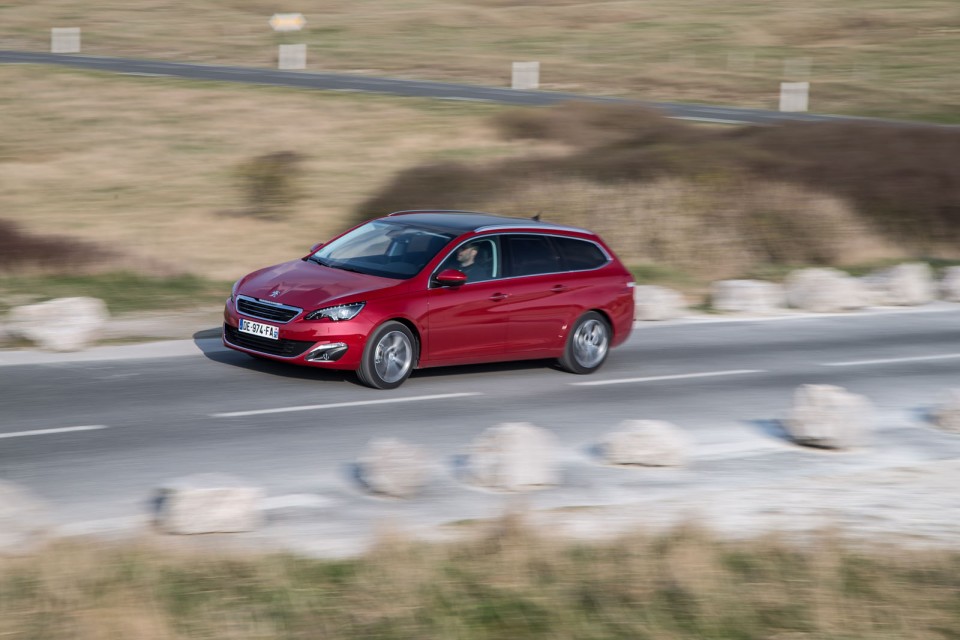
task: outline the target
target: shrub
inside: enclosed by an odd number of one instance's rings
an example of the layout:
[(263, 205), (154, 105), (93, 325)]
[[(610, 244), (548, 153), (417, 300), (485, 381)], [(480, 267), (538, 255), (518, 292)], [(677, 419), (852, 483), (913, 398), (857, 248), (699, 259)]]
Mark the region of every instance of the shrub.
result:
[(116, 255), (92, 243), (83, 242), (60, 236), (40, 236), (24, 232), (13, 222), (0, 219), (0, 273), (11, 273), (27, 271), (38, 271), (66, 273), (89, 267)]
[(242, 213), (249, 216), (267, 219), (277, 219), (285, 216), (302, 195), (299, 185), (303, 156), (293, 151), (281, 151), (258, 156), (241, 163), (235, 171), (243, 191), (246, 207)]
[(532, 182), (498, 195), (486, 203), (491, 209), (509, 215), (525, 216), (541, 211), (545, 220), (591, 228), (603, 236), (622, 259), (631, 264), (659, 264), (704, 277), (732, 277), (766, 264), (852, 264), (899, 255), (895, 247), (881, 237), (847, 202), (835, 197), (787, 183), (723, 181), (664, 178), (649, 182), (600, 183), (586, 179), (560, 178), (546, 182)]
[(677, 122), (642, 107), (578, 102), (547, 109), (512, 110), (494, 121), (505, 137), (549, 140), (571, 145), (567, 155), (506, 160), (485, 166), (431, 164), (405, 170), (356, 211), (364, 219), (402, 208), (476, 208), (525, 216), (542, 210), (546, 219), (580, 220), (615, 241), (627, 260), (664, 260), (673, 264), (715, 265), (714, 257), (731, 268), (764, 264), (847, 264), (857, 256), (872, 260), (911, 252), (933, 257), (956, 257), (960, 223), (960, 131), (929, 126), (794, 122), (765, 127), (709, 128)]

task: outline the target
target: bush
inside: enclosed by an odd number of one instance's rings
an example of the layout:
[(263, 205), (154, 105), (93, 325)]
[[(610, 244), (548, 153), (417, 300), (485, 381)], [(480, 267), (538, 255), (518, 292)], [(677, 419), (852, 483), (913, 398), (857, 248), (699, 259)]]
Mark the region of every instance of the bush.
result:
[(115, 255), (114, 253), (92, 244), (60, 236), (42, 236), (25, 233), (13, 222), (0, 219), (0, 273), (11, 273), (29, 271), (37, 271), (66, 273), (89, 267)]
[(302, 155), (291, 151), (280, 151), (255, 157), (240, 164), (235, 171), (244, 195), (246, 208), (241, 212), (245, 215), (266, 219), (276, 219), (284, 217), (302, 196), (300, 187)]
[(857, 255), (875, 259), (911, 253), (934, 257), (956, 257), (960, 229), (960, 131), (926, 126), (793, 122), (764, 127), (710, 128), (681, 123), (640, 107), (579, 102), (551, 108), (509, 111), (494, 121), (505, 137), (547, 140), (571, 145), (567, 155), (505, 160), (491, 165), (427, 165), (406, 170), (356, 210), (362, 220), (401, 208), (475, 208), (526, 216), (542, 210), (545, 218), (572, 222), (577, 220), (609, 237), (629, 261), (663, 260), (677, 265), (693, 261), (705, 268), (714, 264), (708, 256), (723, 254), (723, 264), (753, 267), (762, 264), (849, 264)]

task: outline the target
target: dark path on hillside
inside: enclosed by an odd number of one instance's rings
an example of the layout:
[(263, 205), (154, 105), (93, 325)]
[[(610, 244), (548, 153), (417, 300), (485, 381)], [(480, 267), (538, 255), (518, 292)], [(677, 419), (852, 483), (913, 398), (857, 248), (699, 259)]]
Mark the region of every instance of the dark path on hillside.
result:
[(673, 118), (731, 124), (770, 124), (783, 121), (858, 122), (882, 123), (892, 126), (957, 127), (946, 125), (804, 113), (787, 113), (754, 109), (690, 104), (636, 101), (619, 98), (556, 92), (519, 90), (466, 84), (386, 78), (344, 74), (199, 64), (67, 54), (61, 54), (0, 50), (0, 63), (58, 65), (132, 75), (163, 76), (201, 80), (268, 85), (348, 92), (365, 92), (414, 97), (487, 102), (517, 105), (544, 106), (572, 100), (637, 104), (661, 110)]

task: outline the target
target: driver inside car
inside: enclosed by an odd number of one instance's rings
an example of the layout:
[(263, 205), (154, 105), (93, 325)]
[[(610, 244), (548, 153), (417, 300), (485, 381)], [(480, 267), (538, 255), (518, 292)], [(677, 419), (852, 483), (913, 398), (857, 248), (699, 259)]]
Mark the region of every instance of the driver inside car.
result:
[(452, 267), (459, 270), (467, 275), (467, 281), (472, 282), (486, 280), (492, 278), (492, 269), (489, 261), (481, 259), (480, 255), (481, 251), (481, 247), (479, 243), (466, 243), (455, 252), (456, 265)]

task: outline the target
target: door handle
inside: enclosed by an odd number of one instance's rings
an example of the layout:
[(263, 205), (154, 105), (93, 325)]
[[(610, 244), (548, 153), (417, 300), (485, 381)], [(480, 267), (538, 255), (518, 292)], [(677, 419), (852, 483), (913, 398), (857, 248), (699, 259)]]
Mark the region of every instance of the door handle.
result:
[(564, 292), (568, 290), (568, 287), (564, 285), (560, 284), (556, 285), (555, 285), (550, 289), (554, 293), (560, 293)]
[(508, 296), (508, 294), (498, 293), (496, 293), (490, 296), (490, 300), (497, 302), (506, 299)]

